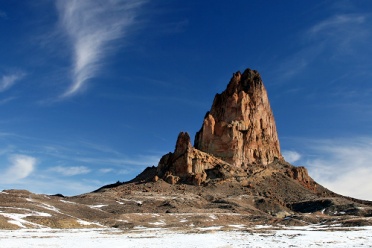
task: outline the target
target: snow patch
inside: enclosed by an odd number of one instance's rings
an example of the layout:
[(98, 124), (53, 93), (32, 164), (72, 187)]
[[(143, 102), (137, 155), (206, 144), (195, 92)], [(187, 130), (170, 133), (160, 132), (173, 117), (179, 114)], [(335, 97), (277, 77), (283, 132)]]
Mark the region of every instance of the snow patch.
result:
[(41, 207), (48, 210), (58, 213), (60, 213), (59, 209), (51, 205), (45, 203), (41, 203), (40, 207)]
[[(4, 216), (4, 217), (9, 219), (8, 222), (8, 223), (16, 225), (22, 228), (26, 228), (31, 226), (34, 227), (41, 228), (45, 228), (45, 226), (39, 224), (33, 223), (29, 221), (24, 220), (24, 218), (31, 216), (50, 217), (51, 217), (51, 215), (47, 213), (32, 211), (28, 209), (22, 209), (23, 210), (30, 211), (30, 213), (18, 214), (20, 213), (6, 213), (0, 212), (0, 215)], [(19, 209), (21, 208), (13, 208), (15, 209)]]
[(214, 215), (210, 215), (209, 217), (214, 220), (219, 219), (215, 216), (217, 215), (212, 214)]
[(138, 205), (142, 205), (143, 203), (143, 201), (136, 200), (130, 199), (120, 199), (123, 201), (130, 202), (134, 202), (138, 204)]
[(257, 225), (253, 228), (256, 229), (269, 229), (274, 227), (270, 225), (269, 225)]
[(77, 203), (69, 201), (63, 200), (59, 200), (62, 202), (70, 204), (77, 204)]
[(160, 221), (150, 223), (148, 224), (154, 225), (158, 225), (156, 226), (162, 225), (166, 225), (166, 222), (164, 220), (160, 220)]
[(223, 228), (223, 226), (211, 226), (209, 227), (204, 227), (196, 228), (199, 230), (204, 231), (208, 231), (219, 230)]
[(102, 227), (106, 227), (105, 226), (99, 223), (95, 222), (91, 222), (80, 219), (75, 220), (80, 224), (85, 226), (89, 226), (93, 225)]
[(246, 226), (243, 224), (232, 224), (227, 226), (231, 227), (241, 229), (245, 228)]
[(101, 204), (102, 205), (90, 205), (89, 207), (94, 209), (98, 209), (109, 205), (105, 205)]
[[(127, 248), (150, 247), (158, 248), (169, 247), (175, 247), (179, 248), (192, 247), (194, 243), (201, 247), (269, 247), (273, 248), (280, 247), (368, 247), (372, 242), (372, 227), (355, 227), (351, 232), (349, 228), (340, 228), (340, 230), (314, 230), (314, 226), (301, 227), (305, 230), (297, 230), (289, 226), (288, 229), (274, 230), (273, 229), (254, 232), (236, 231), (225, 231), (215, 230), (215, 232), (195, 233), (189, 233), (161, 228), (152, 228), (138, 227), (136, 230), (123, 234), (122, 230), (110, 228), (80, 229), (35, 229), (5, 230), (0, 230), (1, 247), (24, 247), (26, 243), (28, 247), (48, 247), (65, 248), (76, 247), (76, 244), (84, 244), (84, 247), (123, 247), (124, 244)], [(313, 229), (309, 231), (305, 229)]]

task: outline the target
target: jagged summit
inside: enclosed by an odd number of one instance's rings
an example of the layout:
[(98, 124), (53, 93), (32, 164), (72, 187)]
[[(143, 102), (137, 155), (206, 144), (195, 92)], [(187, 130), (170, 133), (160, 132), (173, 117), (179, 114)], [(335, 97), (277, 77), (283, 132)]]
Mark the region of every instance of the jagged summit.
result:
[(239, 72), (234, 73), (225, 91), (216, 95), (210, 111), (206, 114), (200, 131), (196, 133), (194, 147), (192, 147), (188, 133), (181, 132), (178, 137), (174, 153), (165, 154), (161, 159), (157, 169), (159, 177), (173, 184), (179, 181), (200, 185), (201, 183), (217, 177), (225, 178), (238, 175), (244, 177), (248, 171), (252, 172), (261, 166), (265, 166), (277, 160), (283, 160), (280, 150), (279, 142), (274, 119), (265, 88), (259, 73), (254, 70), (246, 69), (243, 74)]
[(263, 84), (260, 74), (256, 70), (246, 69), (243, 74), (236, 72), (230, 81), (225, 91), (220, 94), (216, 94), (211, 110), (206, 115), (201, 130), (195, 135), (195, 148), (213, 155), (220, 158), (229, 163), (238, 167), (247, 167), (252, 164), (261, 164), (266, 165), (274, 161), (275, 158), (282, 158), (274, 117), (269, 102), (266, 90)]

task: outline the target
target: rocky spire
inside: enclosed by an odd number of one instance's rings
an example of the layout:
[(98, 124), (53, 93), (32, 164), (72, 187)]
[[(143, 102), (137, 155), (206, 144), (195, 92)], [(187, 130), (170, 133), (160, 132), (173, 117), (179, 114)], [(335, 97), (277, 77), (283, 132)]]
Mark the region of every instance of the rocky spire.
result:
[(275, 158), (282, 158), (274, 117), (268, 100), (267, 93), (262, 81), (259, 72), (247, 68), (242, 75), (240, 72), (235, 73), (229, 83), (225, 91), (215, 96), (213, 104), (210, 111), (206, 115), (201, 130), (196, 134), (194, 148), (213, 155), (233, 165), (243, 168), (253, 164), (261, 164), (266, 165), (274, 161)]
[(199, 185), (211, 178), (229, 178), (233, 176), (246, 177), (250, 173), (269, 164), (277, 158), (282, 159), (275, 123), (266, 92), (259, 73), (253, 70), (248, 69), (242, 75), (239, 71), (233, 75), (225, 91), (216, 95), (211, 109), (206, 115), (201, 130), (196, 134), (194, 147), (191, 146), (189, 134), (183, 131), (179, 134), (174, 152), (164, 155), (159, 162), (157, 169), (157, 176), (172, 184), (179, 182), (191, 183)]

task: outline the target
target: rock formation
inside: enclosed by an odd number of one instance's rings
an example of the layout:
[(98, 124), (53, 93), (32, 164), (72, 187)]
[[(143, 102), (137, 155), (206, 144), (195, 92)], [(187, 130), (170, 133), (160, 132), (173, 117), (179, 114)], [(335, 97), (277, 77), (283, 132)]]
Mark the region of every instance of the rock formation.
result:
[[(191, 183), (199, 185), (207, 179), (207, 173), (212, 173), (212, 171), (215, 167), (224, 165), (231, 166), (224, 161), (209, 154), (192, 147), (190, 142), (190, 138), (188, 133), (181, 132), (178, 137), (174, 153), (169, 153), (163, 156), (160, 161), (157, 169), (158, 173), (157, 177), (158, 176), (162, 178), (169, 183), (174, 184), (180, 180), (187, 183)], [(209, 177), (213, 177), (213, 175), (209, 175)]]
[(258, 72), (248, 69), (242, 74), (238, 72), (234, 74), (225, 91), (216, 95), (211, 109), (206, 115), (200, 130), (196, 135), (194, 148), (191, 144), (189, 134), (183, 131), (179, 134), (174, 151), (163, 156), (157, 166), (148, 167), (131, 181), (106, 185), (92, 192), (78, 196), (66, 197), (60, 194), (50, 196), (33, 194), (23, 190), (9, 190), (0, 192), (0, 229), (37, 228), (97, 228), (108, 227), (121, 229), (125, 232), (131, 230), (138, 231), (138, 226), (152, 228), (159, 227), (198, 233), (205, 227), (220, 227), (223, 231), (252, 227), (254, 231), (257, 225), (277, 225), (277, 227), (316, 224), (317, 228), (347, 226), (372, 225), (372, 202), (341, 196), (316, 183), (308, 174), (306, 168), (293, 166), (285, 161), (281, 155), (274, 119), (265, 90)]
[(279, 143), (274, 117), (268, 100), (267, 93), (258, 71), (248, 69), (242, 74), (239, 72), (235, 73), (229, 83), (225, 91), (216, 95), (211, 109), (206, 115), (201, 130), (196, 134), (195, 141), (195, 148), (214, 155), (235, 166), (243, 168), (253, 164), (261, 164), (266, 165), (274, 161), (275, 158), (282, 158)]
[(191, 144), (189, 135), (183, 132), (179, 134), (174, 153), (168, 153), (161, 158), (157, 169), (159, 177), (172, 184), (178, 183), (179, 179), (183, 182), (192, 183), (199, 185), (208, 178), (243, 175), (254, 171), (261, 166), (265, 166), (271, 163), (276, 159), (282, 160), (276, 126), (265, 88), (258, 72), (247, 68), (242, 75), (240, 72), (234, 73), (225, 91), (216, 95), (211, 109), (206, 115), (200, 131), (196, 134), (194, 148)]
[[(157, 211), (163, 211), (167, 213), (188, 212), (203, 212), (244, 213), (244, 216), (260, 216), (266, 224), (271, 220), (276, 223), (281, 221), (291, 225), (302, 224), (306, 222), (315, 223), (332, 223), (342, 215), (344, 225), (353, 225), (354, 216), (372, 216), (372, 202), (341, 196), (325, 188), (310, 177), (305, 167), (296, 167), (286, 162), (280, 152), (279, 142), (274, 119), (265, 88), (258, 72), (247, 68), (242, 75), (240, 72), (234, 73), (225, 91), (216, 95), (210, 111), (206, 114), (201, 128), (195, 137), (194, 148), (191, 144), (189, 134), (183, 131), (179, 134), (174, 151), (163, 156), (157, 167), (148, 167), (134, 179), (122, 185), (109, 185), (95, 191), (102, 192), (113, 187), (129, 193), (135, 188), (140, 187), (135, 194), (144, 194), (138, 192), (148, 192), (154, 200), (154, 193), (159, 193), (159, 199), (163, 199), (165, 195), (173, 197), (155, 206), (153, 202), (141, 205), (142, 212), (147, 204), (146, 212)], [(369, 224), (371, 220), (361, 219), (355, 225)], [(314, 213), (310, 218), (309, 212)]]
[[(225, 91), (216, 95), (211, 109), (205, 116), (201, 129), (196, 133), (194, 147), (191, 145), (189, 133), (183, 132), (179, 133), (174, 152), (163, 155), (157, 167), (148, 168), (133, 180), (133, 182), (162, 182), (161, 179), (175, 187), (185, 188), (187, 184), (202, 185), (204, 189), (199, 192), (205, 191), (205, 199), (210, 200), (211, 196), (217, 192), (224, 194), (248, 195), (254, 197), (254, 201), (247, 203), (248, 209), (254, 208), (262, 210), (276, 217), (286, 215), (292, 211), (298, 212), (310, 210), (317, 211), (326, 209), (330, 213), (336, 209), (345, 209), (350, 202), (361, 204), (371, 204), (366, 202), (340, 196), (318, 184), (310, 177), (305, 167), (296, 167), (286, 162), (281, 154), (277, 132), (273, 114), (269, 102), (266, 90), (258, 72), (247, 68), (242, 75), (240, 72), (234, 73)], [(230, 200), (211, 201), (224, 204)], [(353, 206), (350, 211), (358, 211)]]

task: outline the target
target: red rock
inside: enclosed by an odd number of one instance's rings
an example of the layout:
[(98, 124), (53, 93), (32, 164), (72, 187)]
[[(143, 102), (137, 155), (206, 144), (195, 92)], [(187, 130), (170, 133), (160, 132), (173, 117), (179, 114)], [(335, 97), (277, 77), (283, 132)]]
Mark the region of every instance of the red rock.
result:
[(242, 74), (239, 72), (235, 73), (229, 83), (225, 91), (216, 95), (211, 109), (206, 115), (201, 130), (196, 134), (195, 141), (195, 148), (218, 157), (227, 162), (236, 166), (241, 167), (254, 164), (261, 164), (266, 165), (274, 161), (275, 158), (282, 159), (278, 137), (274, 117), (269, 102), (266, 90), (258, 72), (253, 70), (248, 69)]
[(166, 154), (161, 158), (157, 170), (158, 176), (170, 183), (174, 184), (180, 181), (200, 185), (210, 177), (219, 177), (224, 178), (246, 176), (248, 171), (255, 171), (260, 167), (282, 158), (274, 119), (265, 88), (258, 72), (248, 69), (242, 74), (238, 72), (234, 74), (225, 91), (216, 95), (211, 109), (205, 116), (201, 130), (195, 136), (195, 147), (192, 147), (189, 134), (183, 131), (179, 134), (174, 152)]
[(302, 185), (306, 188), (313, 191), (316, 191), (317, 184), (316, 183), (308, 174), (308, 172), (306, 168), (302, 166), (298, 166), (300, 167), (295, 167), (289, 168), (286, 172), (287, 175), (292, 178), (296, 180)]
[(193, 184), (200, 185), (207, 177), (206, 170), (211, 169), (220, 164), (227, 164), (226, 162), (213, 156), (203, 152), (196, 149), (191, 146), (189, 134), (185, 132), (181, 132), (178, 137), (174, 153), (169, 153), (163, 156), (160, 161), (157, 169), (159, 177), (163, 177), (167, 181), (171, 181), (177, 183), (179, 179), (175, 180), (171, 179), (170, 176), (176, 176), (180, 178), (184, 182), (195, 183)]

